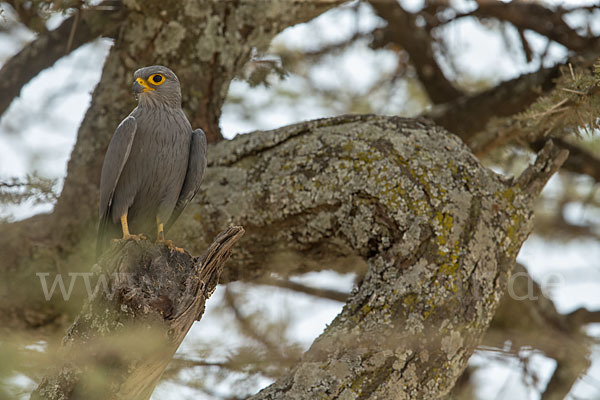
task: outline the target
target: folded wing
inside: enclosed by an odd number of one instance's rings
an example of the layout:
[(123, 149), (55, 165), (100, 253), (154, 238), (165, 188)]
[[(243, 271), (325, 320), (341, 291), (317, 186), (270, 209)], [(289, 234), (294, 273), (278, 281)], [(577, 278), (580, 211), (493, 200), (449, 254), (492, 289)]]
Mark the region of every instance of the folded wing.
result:
[(112, 138), (106, 153), (102, 169), (100, 188), (99, 219), (100, 219), (97, 238), (96, 253), (97, 258), (102, 254), (104, 243), (104, 237), (111, 218), (111, 208), (114, 195), (121, 173), (129, 156), (134, 137), (136, 132), (137, 126), (136, 120), (133, 116), (129, 116), (120, 123), (115, 132)]
[(207, 163), (206, 154), (207, 145), (205, 133), (200, 129), (196, 129), (192, 134), (192, 138), (190, 146), (190, 151), (187, 171), (183, 185), (175, 207), (170, 217), (165, 226), (165, 232), (168, 231), (188, 204), (194, 197), (199, 190), (206, 167)]

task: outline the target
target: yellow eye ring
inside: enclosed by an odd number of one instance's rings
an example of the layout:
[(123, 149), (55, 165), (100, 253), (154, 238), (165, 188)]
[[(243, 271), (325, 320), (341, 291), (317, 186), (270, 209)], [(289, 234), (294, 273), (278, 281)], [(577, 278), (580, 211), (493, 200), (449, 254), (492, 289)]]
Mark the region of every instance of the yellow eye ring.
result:
[(161, 74), (153, 74), (151, 75), (150, 75), (147, 81), (151, 84), (155, 86), (157, 86), (162, 85), (165, 81), (166, 80), (164, 76)]

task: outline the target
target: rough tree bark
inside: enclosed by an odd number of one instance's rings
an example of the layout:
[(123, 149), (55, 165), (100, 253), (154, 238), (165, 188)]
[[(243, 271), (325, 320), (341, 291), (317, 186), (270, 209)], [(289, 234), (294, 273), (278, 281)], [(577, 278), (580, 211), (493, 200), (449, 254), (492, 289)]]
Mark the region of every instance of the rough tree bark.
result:
[(534, 164), (513, 183), (482, 167), (459, 139), (425, 121), (373, 116), (347, 116), (304, 123), (275, 131), (251, 134), (212, 147), (205, 189), (195, 210), (191, 210), (178, 232), (186, 243), (212, 235), (212, 227), (231, 221), (245, 225), (247, 232), (226, 273), (226, 279), (254, 278), (268, 270), (284, 274), (351, 264), (349, 258), (369, 265), (368, 273), (343, 310), (289, 376), (259, 394), (255, 398), (404, 398), (439, 398), (449, 391), (485, 331), (502, 295), (517, 252), (530, 231), (533, 202), (546, 181), (568, 155), (548, 143)]
[(97, 265), (98, 279), (106, 279), (106, 286), (100, 289), (94, 297), (88, 301), (63, 340), (62, 357), (56, 357), (64, 363), (56, 367), (54, 372), (44, 378), (32, 395), (32, 400), (87, 399), (104, 399), (111, 398), (141, 400), (149, 398), (168, 363), (194, 322), (201, 319), (206, 301), (215, 290), (221, 272), (234, 244), (244, 233), (242, 227), (230, 227), (218, 235), (202, 257), (196, 259), (189, 254), (171, 250), (166, 246), (154, 245), (146, 241), (126, 241), (110, 249)]

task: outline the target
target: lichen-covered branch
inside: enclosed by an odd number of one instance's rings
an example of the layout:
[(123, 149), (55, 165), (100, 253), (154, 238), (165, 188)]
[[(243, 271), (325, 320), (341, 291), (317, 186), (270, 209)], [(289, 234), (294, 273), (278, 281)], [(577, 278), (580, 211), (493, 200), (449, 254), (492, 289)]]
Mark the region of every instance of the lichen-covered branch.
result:
[(205, 302), (215, 290), (221, 272), (234, 244), (245, 233), (241, 227), (230, 227), (217, 236), (203, 256), (197, 259), (186, 253), (170, 250), (167, 246), (153, 245), (148, 242), (127, 241), (114, 247), (102, 259), (98, 267), (97, 284), (100, 289), (86, 304), (63, 340), (63, 346), (57, 358), (62, 360), (50, 374), (44, 378), (31, 398), (53, 400), (72, 398), (101, 399), (113, 398), (142, 400), (149, 398), (164, 370), (195, 320), (200, 320), (204, 310)]
[(184, 243), (210, 236), (213, 228), (227, 221), (243, 224), (248, 231), (223, 278), (228, 279), (252, 279), (274, 270), (283, 275), (314, 269), (332, 268), (346, 270), (368, 264), (368, 272), (342, 311), (288, 376), (257, 395), (256, 399), (295, 398), (438, 398), (447, 393), (461, 373), (492, 318), (520, 246), (530, 232), (533, 203), (546, 180), (558, 169), (567, 154), (548, 143), (536, 161), (514, 184), (483, 168), (458, 138), (424, 120), (368, 116), (346, 116), (303, 123), (275, 131), (250, 134), (212, 147), (205, 187), (195, 207), (188, 210), (178, 232)]

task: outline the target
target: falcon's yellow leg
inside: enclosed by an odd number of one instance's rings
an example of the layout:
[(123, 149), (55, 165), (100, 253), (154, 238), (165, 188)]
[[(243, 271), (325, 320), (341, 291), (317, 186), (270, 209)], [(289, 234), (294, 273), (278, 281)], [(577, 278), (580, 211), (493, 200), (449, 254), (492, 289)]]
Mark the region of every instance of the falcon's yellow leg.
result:
[(159, 221), (158, 216), (156, 220), (157, 224), (157, 241), (164, 241), (164, 224)]
[(136, 240), (145, 239), (144, 235), (138, 235), (130, 234), (128, 225), (127, 216), (127, 212), (125, 212), (120, 218), (123, 235), (123, 240), (127, 240), (132, 239)]
[(156, 243), (162, 243), (164, 244), (172, 250), (175, 250), (181, 253), (185, 253), (183, 249), (175, 246), (171, 240), (165, 240), (164, 235), (164, 224), (160, 221), (158, 217), (156, 218), (157, 228), (157, 238)]
[(125, 240), (129, 238), (131, 236), (129, 232), (127, 218), (127, 213), (125, 213), (120, 218), (123, 235), (123, 239)]

